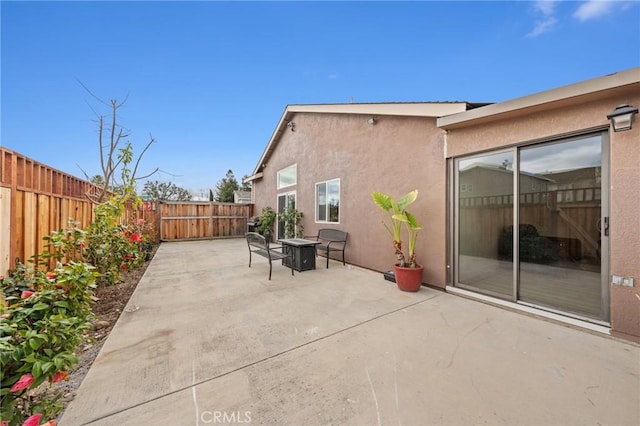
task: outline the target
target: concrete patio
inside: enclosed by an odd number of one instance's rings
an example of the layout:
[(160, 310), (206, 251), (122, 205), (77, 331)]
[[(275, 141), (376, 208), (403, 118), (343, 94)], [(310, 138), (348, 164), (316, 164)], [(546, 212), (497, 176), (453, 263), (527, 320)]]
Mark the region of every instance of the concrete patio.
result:
[(416, 293), (403, 293), (376, 272), (332, 262), (327, 270), (320, 260), (318, 269), (291, 275), (288, 268), (274, 264), (272, 281), (268, 280), (268, 263), (259, 256), (248, 269), (248, 253), (244, 239), (163, 243), (59, 424), (64, 425), (148, 425), (265, 424), (298, 425), (348, 424), (353, 425), (584, 425), (640, 425), (640, 346), (426, 288)]

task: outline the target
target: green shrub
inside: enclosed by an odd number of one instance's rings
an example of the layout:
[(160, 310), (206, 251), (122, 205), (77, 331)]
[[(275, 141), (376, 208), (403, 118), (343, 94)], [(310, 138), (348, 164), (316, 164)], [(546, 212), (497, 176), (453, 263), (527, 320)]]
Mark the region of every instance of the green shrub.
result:
[(95, 266), (100, 275), (99, 284), (116, 285), (121, 279), (122, 272), (136, 268), (144, 264), (145, 256), (142, 245), (144, 238), (137, 225), (124, 225), (119, 222), (124, 210), (124, 206), (121, 197), (115, 197), (100, 205), (95, 208), (95, 218), (92, 224), (87, 229), (87, 243), (85, 247), (87, 260)]
[(47, 272), (19, 263), (9, 276), (0, 278), (0, 315), (0, 363), (2, 374), (0, 394), (1, 410), (0, 417), (11, 425), (20, 424), (32, 414), (40, 413), (46, 418), (52, 418), (63, 406), (57, 402), (60, 396), (45, 397), (32, 391), (46, 381), (53, 383), (65, 379), (67, 374), (78, 363), (74, 351), (82, 339), (85, 331), (90, 329), (93, 316), (91, 309), (91, 297), (97, 275), (92, 266), (81, 262), (72, 261), (67, 264), (58, 263), (54, 271)]

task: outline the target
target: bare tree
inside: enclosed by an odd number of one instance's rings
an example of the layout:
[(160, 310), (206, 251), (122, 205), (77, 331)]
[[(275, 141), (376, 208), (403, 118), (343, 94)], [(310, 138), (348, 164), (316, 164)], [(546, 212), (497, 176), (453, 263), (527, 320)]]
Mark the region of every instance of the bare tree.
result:
[[(127, 139), (130, 135), (128, 130), (119, 124), (117, 118), (119, 110), (126, 102), (128, 98), (128, 94), (121, 103), (114, 99), (107, 102), (92, 93), (79, 79), (79, 84), (95, 99), (110, 109), (110, 122), (106, 121), (105, 116), (92, 109), (97, 118), (99, 135), (98, 140), (101, 170), (102, 172), (101, 179), (91, 178), (94, 183), (99, 183), (100, 190), (93, 194), (87, 193), (86, 195), (92, 202), (101, 203), (115, 190), (133, 186), (136, 180), (147, 178), (158, 172), (158, 168), (143, 176), (138, 176), (138, 169), (143, 156), (156, 140), (149, 134), (149, 140), (137, 159), (133, 162), (132, 145)], [(128, 169), (129, 162), (133, 164), (133, 170)], [(88, 180), (89, 176), (82, 170)]]
[(170, 182), (148, 181), (144, 184), (144, 186), (142, 194), (150, 197), (155, 200), (172, 201), (189, 201), (192, 199), (192, 195), (190, 191)]

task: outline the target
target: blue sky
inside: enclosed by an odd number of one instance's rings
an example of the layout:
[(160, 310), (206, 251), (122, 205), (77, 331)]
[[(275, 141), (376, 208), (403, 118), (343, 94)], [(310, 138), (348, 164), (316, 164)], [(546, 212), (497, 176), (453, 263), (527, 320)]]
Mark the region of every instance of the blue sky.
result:
[(640, 3), (636, 1), (367, 2), (344, 2), (1, 2), (1, 145), (81, 178), (83, 169), (91, 175), (99, 173), (99, 155), (94, 111), (109, 112), (80, 86), (79, 79), (100, 98), (122, 100), (129, 95), (118, 119), (131, 133), (129, 138), (138, 154), (152, 135), (157, 141), (142, 160), (142, 172), (158, 167), (164, 172), (151, 179), (170, 181), (196, 192), (208, 191), (231, 169), (238, 178), (252, 172), (287, 104), (423, 101), (498, 102), (640, 66)]

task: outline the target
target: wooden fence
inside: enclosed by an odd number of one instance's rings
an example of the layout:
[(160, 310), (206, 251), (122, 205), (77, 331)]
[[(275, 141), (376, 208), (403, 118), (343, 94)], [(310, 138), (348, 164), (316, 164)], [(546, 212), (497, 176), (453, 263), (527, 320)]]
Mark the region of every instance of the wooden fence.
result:
[(160, 239), (163, 241), (228, 237), (243, 237), (247, 230), (247, 222), (252, 213), (253, 205), (249, 204), (242, 204), (207, 202), (169, 202), (165, 201), (160, 203)]
[[(88, 200), (87, 194), (96, 196), (101, 189), (89, 182), (60, 171), (5, 148), (0, 148), (0, 275), (6, 274), (7, 270), (14, 267), (16, 258), (23, 262), (47, 248), (43, 238), (53, 232), (66, 228), (70, 219), (78, 222), (78, 226), (83, 229), (89, 226), (94, 218), (94, 204)], [(141, 217), (154, 224), (154, 230), (158, 225), (154, 205), (145, 202), (140, 209), (128, 209), (123, 216), (122, 221), (129, 221)]]
[[(80, 229), (88, 227), (94, 219), (93, 205), (85, 194), (97, 195), (99, 188), (89, 182), (65, 173), (4, 148), (0, 147), (0, 275), (5, 275), (7, 270), (14, 267), (15, 258), (25, 261), (46, 248), (43, 238), (58, 230), (66, 228), (69, 218), (78, 221)], [(254, 206), (245, 204), (198, 202), (144, 202), (139, 209), (128, 209), (121, 219), (125, 222), (141, 218), (153, 225), (156, 241), (195, 239), (243, 236), (247, 229), (247, 220), (251, 215)]]
[(81, 227), (89, 226), (93, 218), (92, 204), (86, 198), (87, 193), (94, 194), (98, 191), (97, 187), (86, 181), (62, 172), (7, 149), (0, 147), (0, 274), (4, 274), (8, 269), (13, 267), (16, 258), (24, 261), (45, 248), (43, 238), (55, 230), (65, 228), (70, 217), (79, 222)]

